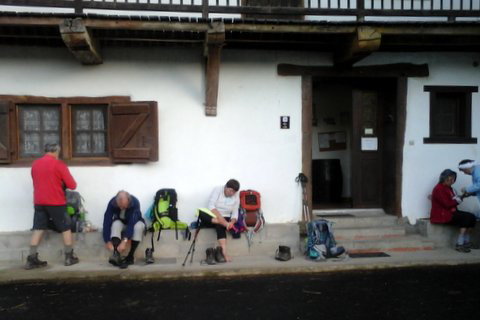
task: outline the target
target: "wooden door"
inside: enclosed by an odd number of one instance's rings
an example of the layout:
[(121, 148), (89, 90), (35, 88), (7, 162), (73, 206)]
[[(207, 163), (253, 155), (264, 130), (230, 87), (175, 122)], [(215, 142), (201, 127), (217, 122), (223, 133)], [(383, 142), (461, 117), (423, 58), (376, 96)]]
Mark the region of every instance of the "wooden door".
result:
[(378, 208), (382, 206), (382, 151), (383, 147), (382, 130), (382, 109), (380, 103), (379, 92), (372, 90), (365, 90), (353, 89), (352, 105), (353, 142), (352, 149), (352, 200), (354, 208)]

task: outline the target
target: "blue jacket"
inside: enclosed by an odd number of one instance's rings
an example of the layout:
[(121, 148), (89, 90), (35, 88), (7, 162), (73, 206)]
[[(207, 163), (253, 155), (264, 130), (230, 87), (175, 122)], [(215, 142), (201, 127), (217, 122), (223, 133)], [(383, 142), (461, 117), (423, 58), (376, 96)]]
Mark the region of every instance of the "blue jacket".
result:
[(466, 187), (466, 192), (476, 194), (477, 197), (480, 202), (480, 165), (475, 165), (477, 166), (474, 166), (472, 174), (472, 185)]
[[(132, 200), (125, 212), (125, 218), (122, 222), (127, 225), (126, 232), (125, 230), (123, 236), (129, 239), (133, 237), (134, 225), (139, 221), (145, 222), (142, 216), (140, 208), (140, 204), (137, 198), (131, 195)], [(121, 211), (116, 202), (116, 197), (113, 197), (109, 202), (106, 211), (104, 215), (103, 230), (103, 238), (105, 243), (111, 241), (111, 229), (112, 223), (116, 220), (120, 220), (120, 213)]]

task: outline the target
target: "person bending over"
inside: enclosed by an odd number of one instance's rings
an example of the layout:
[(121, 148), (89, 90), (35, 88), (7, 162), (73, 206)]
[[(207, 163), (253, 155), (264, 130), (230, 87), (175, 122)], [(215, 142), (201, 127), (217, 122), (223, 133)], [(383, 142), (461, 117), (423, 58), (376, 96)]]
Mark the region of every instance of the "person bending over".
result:
[[(142, 217), (140, 209), (140, 204), (137, 198), (123, 190), (118, 192), (116, 196), (109, 201), (104, 217), (103, 226), (103, 238), (108, 250), (113, 251), (112, 255), (109, 259), (109, 263), (121, 268), (125, 268), (134, 263), (134, 253), (142, 239), (145, 227), (145, 223)], [(122, 259), (121, 255), (125, 250), (130, 239), (131, 241), (130, 251), (126, 257)]]

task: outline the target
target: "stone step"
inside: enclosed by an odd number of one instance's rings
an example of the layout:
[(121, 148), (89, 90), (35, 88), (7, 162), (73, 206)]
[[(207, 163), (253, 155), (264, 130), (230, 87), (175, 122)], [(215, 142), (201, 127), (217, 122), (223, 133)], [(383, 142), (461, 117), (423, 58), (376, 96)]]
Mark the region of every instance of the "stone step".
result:
[[(239, 239), (234, 239), (227, 235), (227, 247), (231, 256), (262, 255), (274, 255), (275, 251), (279, 245), (285, 245), (290, 247), (295, 254), (299, 249), (299, 229), (298, 224), (268, 224), (257, 234), (253, 235), (250, 247), (244, 232)], [(28, 255), (31, 232), (0, 233), (0, 261), (14, 261), (23, 263)], [(154, 237), (155, 252), (153, 257), (160, 258), (174, 258), (183, 260), (189, 249), (193, 239), (189, 241), (184, 239), (182, 232), (179, 232), (179, 239), (175, 240), (175, 230), (163, 230), (160, 239), (157, 243), (157, 233)], [(74, 233), (75, 251), (80, 259), (91, 260), (106, 260), (110, 254), (105, 248), (100, 231), (90, 233)], [(45, 233), (44, 238), (38, 249), (42, 260), (63, 261), (63, 244), (61, 234), (49, 231)], [(205, 250), (210, 247), (215, 247), (217, 243), (215, 229), (201, 229), (196, 242), (194, 262), (205, 258)], [(151, 236), (149, 232), (136, 251), (136, 258), (144, 259), (145, 249), (151, 246)]]
[(339, 217), (329, 217), (324, 219), (333, 222), (335, 229), (340, 228), (356, 228), (379, 227), (394, 227), (399, 225), (397, 217), (393, 216), (385, 215), (381, 215), (377, 216), (368, 216), (346, 217), (345, 216)]
[(434, 242), (418, 235), (409, 235), (404, 237), (378, 240), (366, 240), (344, 241), (337, 241), (337, 244), (345, 247), (348, 252), (352, 253), (375, 252), (379, 251), (386, 252), (410, 252), (426, 250), (433, 250), (435, 246)]
[(384, 209), (379, 208), (375, 208), (371, 209), (324, 209), (326, 210), (320, 209), (316, 209), (312, 211), (313, 216), (327, 216), (329, 217), (334, 216), (338, 216), (351, 215), (357, 217), (364, 217), (381, 216), (385, 215)]
[(378, 227), (366, 227), (344, 228), (340, 228), (334, 227), (334, 233), (336, 241), (361, 240), (379, 240), (384, 239), (399, 238), (405, 236), (405, 228), (402, 226), (382, 226)]

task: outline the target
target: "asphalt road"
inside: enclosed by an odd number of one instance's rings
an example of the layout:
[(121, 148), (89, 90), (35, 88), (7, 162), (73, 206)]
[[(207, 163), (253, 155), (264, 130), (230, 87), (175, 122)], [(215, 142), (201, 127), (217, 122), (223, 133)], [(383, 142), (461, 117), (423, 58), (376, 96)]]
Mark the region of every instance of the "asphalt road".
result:
[(102, 280), (30, 282), (0, 284), (0, 320), (43, 319), (116, 319), (142, 320), (159, 319), (314, 319), (322, 320), (330, 319), (398, 319), (427, 320), (440, 319), (478, 319), (480, 315), (480, 265), (446, 266), (330, 272), (307, 275), (284, 275), (272, 276), (162, 280), (130, 280), (106, 281)]

